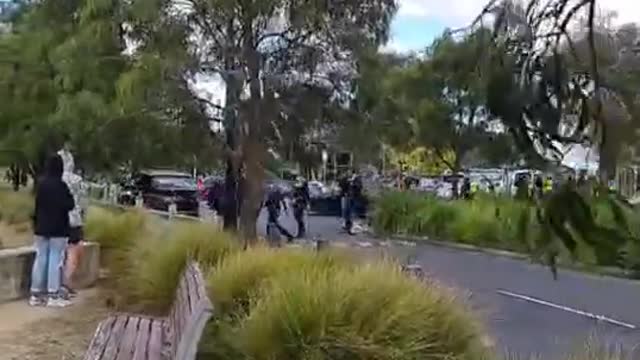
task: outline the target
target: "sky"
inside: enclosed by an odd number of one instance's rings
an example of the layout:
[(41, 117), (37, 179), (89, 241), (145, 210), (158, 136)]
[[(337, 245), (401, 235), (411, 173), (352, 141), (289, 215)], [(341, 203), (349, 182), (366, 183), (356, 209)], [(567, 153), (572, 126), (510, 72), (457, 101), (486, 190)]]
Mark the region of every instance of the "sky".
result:
[[(392, 26), (392, 40), (386, 45), (387, 49), (401, 52), (410, 51), (420, 51), (430, 44), (433, 40), (447, 28), (459, 28), (470, 24), (480, 13), (489, 0), (399, 0), (400, 7)], [(640, 0), (600, 0), (598, 4), (605, 9), (617, 12), (617, 17), (613, 22), (619, 24), (630, 22), (640, 22)]]

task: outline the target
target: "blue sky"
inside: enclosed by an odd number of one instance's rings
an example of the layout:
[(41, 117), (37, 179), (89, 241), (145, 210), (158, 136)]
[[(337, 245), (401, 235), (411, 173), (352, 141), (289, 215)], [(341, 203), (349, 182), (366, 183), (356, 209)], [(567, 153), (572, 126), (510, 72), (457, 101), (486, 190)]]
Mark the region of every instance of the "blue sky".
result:
[(423, 49), (447, 28), (458, 28), (469, 24), (480, 12), (486, 0), (399, 0), (399, 9), (392, 25), (392, 38), (386, 48), (390, 50), (401, 51), (418, 51)]
[[(418, 51), (423, 49), (427, 46), (446, 28), (457, 28), (465, 26), (472, 22), (489, 0), (399, 0), (399, 10), (392, 25), (392, 38), (385, 48), (397, 51)], [(611, 10), (617, 12), (617, 17), (614, 22), (618, 24), (629, 22), (640, 22), (640, 0), (600, 0), (599, 4), (607, 10)]]
[(391, 43), (395, 47), (394, 50), (421, 50), (432, 42), (447, 26), (444, 22), (437, 18), (431, 19), (427, 19), (414, 16), (398, 16), (394, 21), (392, 27), (392, 35), (393, 39)]

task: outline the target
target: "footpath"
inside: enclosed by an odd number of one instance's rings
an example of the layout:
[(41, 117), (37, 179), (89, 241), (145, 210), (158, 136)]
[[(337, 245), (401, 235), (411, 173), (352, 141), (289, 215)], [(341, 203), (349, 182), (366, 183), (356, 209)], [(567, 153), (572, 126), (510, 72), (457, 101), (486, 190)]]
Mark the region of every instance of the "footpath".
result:
[(61, 309), (41, 307), (30, 307), (25, 300), (0, 304), (0, 354), (0, 360), (72, 360), (81, 359), (94, 332), (99, 321), (106, 316), (107, 311), (101, 300), (96, 288), (81, 291), (73, 306)]

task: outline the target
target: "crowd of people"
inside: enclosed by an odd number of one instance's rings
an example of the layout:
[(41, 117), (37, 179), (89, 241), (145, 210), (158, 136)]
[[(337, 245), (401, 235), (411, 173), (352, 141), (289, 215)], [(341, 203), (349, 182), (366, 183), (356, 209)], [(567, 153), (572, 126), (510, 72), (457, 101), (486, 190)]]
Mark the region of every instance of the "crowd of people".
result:
[(62, 149), (48, 157), (43, 174), (37, 181), (35, 185), (35, 204), (33, 218), (34, 239), (36, 254), (33, 265), (32, 272), (29, 304), (33, 306), (64, 307), (72, 305), (72, 298), (76, 293), (73, 284), (73, 279), (81, 257), (83, 236), (83, 220), (86, 209), (86, 187), (81, 176), (75, 173), (75, 166), (70, 144), (68, 139)]

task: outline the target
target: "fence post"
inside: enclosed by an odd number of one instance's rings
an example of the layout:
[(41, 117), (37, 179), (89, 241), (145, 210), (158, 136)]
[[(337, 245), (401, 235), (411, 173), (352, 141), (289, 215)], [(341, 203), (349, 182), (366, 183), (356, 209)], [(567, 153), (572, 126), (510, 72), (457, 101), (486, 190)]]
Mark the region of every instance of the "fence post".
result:
[(175, 202), (171, 202), (169, 205), (168, 210), (169, 219), (170, 219), (174, 218), (177, 213), (177, 205)]
[(328, 243), (327, 241), (323, 239), (317, 238), (315, 241), (315, 250), (319, 252), (326, 249), (328, 245)]

